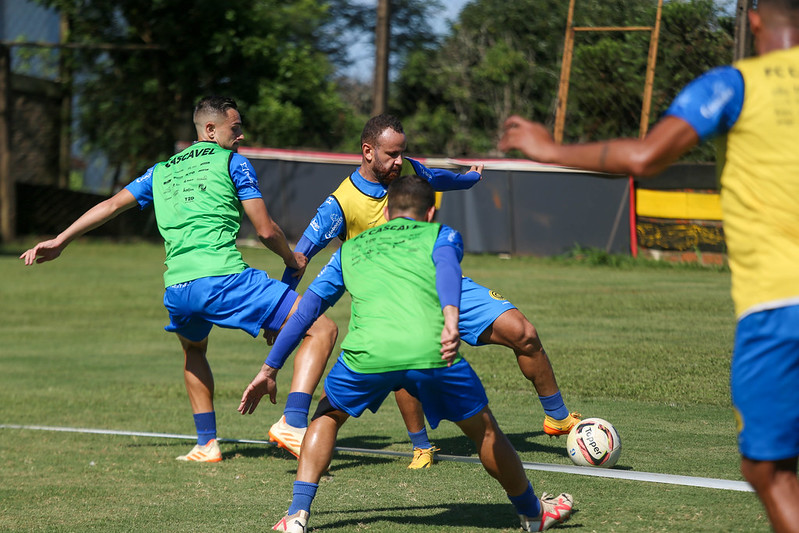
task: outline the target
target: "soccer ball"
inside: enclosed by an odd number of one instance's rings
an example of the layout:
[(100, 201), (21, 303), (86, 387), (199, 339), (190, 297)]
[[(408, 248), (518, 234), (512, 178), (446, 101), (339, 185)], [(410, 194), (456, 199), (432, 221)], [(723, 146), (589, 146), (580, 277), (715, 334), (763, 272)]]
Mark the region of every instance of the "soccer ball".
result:
[(591, 466), (605, 468), (612, 468), (617, 462), (621, 453), (621, 441), (618, 433), (612, 424), (602, 418), (589, 418), (581, 421), (571, 430), (567, 438), (567, 451), (570, 458), (577, 466)]

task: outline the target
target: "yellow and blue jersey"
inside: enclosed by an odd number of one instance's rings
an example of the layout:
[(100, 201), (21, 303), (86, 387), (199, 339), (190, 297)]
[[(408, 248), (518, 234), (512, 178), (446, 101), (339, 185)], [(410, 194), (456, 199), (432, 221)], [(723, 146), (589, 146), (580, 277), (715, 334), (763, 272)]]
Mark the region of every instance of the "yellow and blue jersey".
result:
[(721, 195), (724, 226), (732, 275), (732, 292), (736, 314), (740, 318), (758, 311), (799, 304), (799, 187), (799, 151), (795, 148), (799, 134), (799, 46), (740, 61), (733, 66), (712, 70), (687, 86), (666, 113), (688, 121), (702, 139), (719, 135)]
[[(315, 246), (317, 251), (327, 246), (331, 240), (338, 238), (343, 241), (349, 239), (370, 228), (386, 222), (382, 213), (387, 201), (387, 190), (382, 184), (366, 180), (356, 169), (350, 176), (343, 180), (339, 187), (324, 201), (303, 234), (304, 240)], [(446, 191), (468, 189), (480, 180), (481, 175), (476, 172), (460, 174), (444, 169), (429, 169), (414, 159), (406, 158), (401, 174), (415, 174), (426, 179), (436, 191)], [(303, 247), (298, 244), (298, 251), (309, 255)]]

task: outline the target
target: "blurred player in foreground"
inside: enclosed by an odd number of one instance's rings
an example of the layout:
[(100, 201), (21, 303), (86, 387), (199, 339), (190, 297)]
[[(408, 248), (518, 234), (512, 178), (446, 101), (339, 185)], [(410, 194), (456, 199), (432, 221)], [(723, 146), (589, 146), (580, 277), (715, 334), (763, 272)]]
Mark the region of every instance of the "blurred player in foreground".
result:
[(621, 139), (573, 146), (557, 145), (542, 125), (516, 117), (508, 118), (499, 148), (504, 151), (517, 149), (536, 161), (616, 174), (645, 177), (657, 174), (702, 140), (721, 135), (721, 197), (737, 324), (731, 371), (732, 400), (739, 426), (738, 441), (744, 477), (755, 489), (776, 532), (799, 532), (799, 481), (796, 467), (799, 451), (799, 263), (799, 46), (799, 0), (759, 0), (757, 8), (748, 14), (758, 56), (709, 71), (689, 84), (676, 98), (666, 113), (643, 140)]
[[(235, 245), (243, 211), (251, 221), (262, 243), (292, 268), (302, 268), (306, 262), (305, 256), (292, 252), (281, 229), (270, 216), (263, 201), (253, 167), (247, 159), (236, 152), (243, 137), (241, 118), (234, 100), (221, 97), (209, 97), (200, 101), (193, 112), (198, 141), (166, 161), (155, 165), (117, 194), (91, 208), (54, 239), (39, 243), (21, 255), (27, 266), (56, 259), (70, 242), (138, 204), (141, 209), (153, 204), (159, 231), (165, 240), (166, 260), (164, 304), (169, 312), (170, 323), (165, 329), (176, 333), (184, 352), (184, 380), (193, 411), (198, 440), (191, 452), (176, 459), (185, 461), (216, 462), (223, 460), (217, 439), (214, 403), (214, 380), (206, 355), (209, 334), (214, 324), (228, 328), (242, 329), (256, 338), (262, 328), (265, 333), (279, 329), (298, 305), (299, 296), (285, 284), (268, 276), (266, 272), (247, 267)], [(336, 325), (324, 316), (311, 327), (295, 359), (300, 377), (303, 360), (330, 356), (337, 334)]]
[[(352, 297), (352, 310), (348, 333), (342, 344), (342, 353), (324, 381), (324, 393), (305, 437), (300, 456), (292, 503), (287, 513), (272, 529), (305, 533), (312, 503), (321, 476), (329, 467), (339, 429), (349, 416), (359, 417), (367, 408), (375, 412), (392, 391), (400, 387), (419, 400), (433, 429), (443, 419), (454, 421), (476, 445), (485, 470), (500, 482), (519, 515), (523, 529), (537, 532), (568, 519), (574, 502), (569, 494), (537, 499), (516, 452), (493, 418), (482, 384), (466, 360), (458, 355), (460, 336), (458, 327), (461, 281), (462, 240), (457, 231), (432, 221), (435, 213), (435, 192), (425, 179), (409, 175), (396, 179), (389, 185), (385, 224), (368, 230), (343, 244), (306, 292), (298, 308), (276, 340), (269, 357), (285, 359), (314, 320), (348, 290)], [(271, 394), (261, 371), (244, 393), (239, 411), (250, 414), (266, 392)]]
[[(336, 237), (345, 241), (372, 227), (385, 223), (386, 187), (401, 174), (416, 174), (426, 179), (436, 191), (467, 189), (481, 179), (482, 166), (475, 166), (464, 175), (441, 169), (429, 169), (417, 161), (402, 157), (406, 147), (406, 139), (401, 122), (391, 115), (379, 115), (369, 120), (364, 127), (361, 138), (362, 163), (322, 204), (298, 243), (295, 251), (304, 254), (309, 260)], [(545, 433), (554, 436), (567, 434), (580, 415), (572, 416), (564, 404), (553, 369), (535, 328), (513, 304), (496, 292), (478, 284), (468, 277), (464, 277), (461, 307), (460, 334), (467, 343), (475, 346), (490, 344), (506, 346), (513, 350), (523, 375), (532, 382), (545, 412), (543, 427)], [(404, 391), (397, 391), (396, 398), (412, 443), (414, 457), (409, 467), (413, 469), (430, 467), (435, 450), (429, 440), (420, 403)], [(271, 429), (270, 436), (301, 441), (308, 420), (295, 411), (292, 420), (288, 414)], [(296, 272), (288, 267), (282, 281), (294, 286), (300, 281)], [(319, 379), (326, 362), (320, 362)], [(299, 454), (299, 447), (291, 452)], [(306, 404), (310, 408), (310, 396)]]

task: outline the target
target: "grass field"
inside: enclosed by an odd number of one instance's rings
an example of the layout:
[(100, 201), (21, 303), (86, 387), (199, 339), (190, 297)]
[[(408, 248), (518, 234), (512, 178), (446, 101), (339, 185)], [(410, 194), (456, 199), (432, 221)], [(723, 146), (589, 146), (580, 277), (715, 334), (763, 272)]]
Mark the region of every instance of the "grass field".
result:
[[(571, 410), (611, 420), (622, 435), (623, 451), (616, 469), (740, 480), (733, 418), (729, 405), (728, 376), (734, 321), (727, 272), (695, 268), (665, 268), (629, 265), (616, 268), (545, 259), (466, 256), (463, 272), (509, 297), (537, 327), (552, 360), (564, 398)], [(74, 243), (58, 261), (25, 269), (17, 257), (24, 246), (3, 249), (0, 258), (0, 425), (81, 427), (143, 432), (194, 434), (193, 422), (182, 379), (182, 355), (175, 337), (162, 331), (167, 317), (162, 304), (163, 247), (149, 242), (113, 243), (88, 239)], [(0, 531), (267, 531), (288, 507), (297, 462), (282, 450), (259, 444), (223, 443), (224, 461), (213, 465), (175, 462), (193, 443), (177, 439), (69, 433), (0, 428)], [(428, 471), (407, 471), (407, 458), (345, 452), (336, 454), (312, 509), (311, 528), (323, 532), (515, 531), (519, 522), (500, 488), (478, 465), (443, 461)], [(585, 532), (715, 531), (769, 531), (760, 503), (752, 493), (533, 471), (527, 472), (537, 492), (572, 492), (578, 511), (564, 529)], [(525, 461), (568, 465), (564, 439), (551, 439), (541, 432), (542, 410), (508, 349), (464, 346), (463, 353), (481, 376), (497, 419)], [(209, 358), (215, 373), (218, 426), (222, 439), (265, 439), (268, 427), (280, 416), (291, 373), (289, 368), (280, 373), (278, 405), (262, 404), (252, 417), (237, 414), (239, 397), (267, 354), (265, 343), (241, 332), (217, 329), (210, 335)], [(409, 452), (409, 444), (395, 404), (388, 400), (380, 412), (347, 422), (340, 435), (339, 446)], [(444, 423), (430, 435), (444, 454), (474, 456), (470, 444), (452, 424)], [(244, 249), (246, 261), (279, 277), (283, 269), (267, 250)], [(344, 333), (349, 311), (346, 297), (329, 313)], [(327, 259), (325, 255), (314, 260), (309, 271), (313, 275)]]

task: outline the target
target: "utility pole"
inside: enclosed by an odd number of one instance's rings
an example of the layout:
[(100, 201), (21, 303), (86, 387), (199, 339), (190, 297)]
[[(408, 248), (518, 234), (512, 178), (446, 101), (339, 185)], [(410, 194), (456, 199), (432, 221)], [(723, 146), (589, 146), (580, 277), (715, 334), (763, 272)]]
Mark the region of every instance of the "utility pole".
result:
[(736, 15), (735, 32), (734, 39), (735, 43), (734, 48), (734, 60), (736, 61), (749, 56), (752, 48), (752, 38), (749, 30), (748, 17), (748, 12), (752, 7), (752, 0), (737, 0)]
[(387, 112), (388, 95), (390, 43), (390, 0), (379, 0), (377, 10), (377, 20), (375, 32), (375, 47), (376, 45), (374, 78), (373, 91), (373, 104), (372, 115), (375, 116)]
[[(72, 65), (73, 51), (67, 48), (60, 48), (59, 53), (59, 79), (61, 91), (60, 130), (58, 176), (58, 186), (63, 189), (68, 189), (71, 164), (72, 94)], [(62, 12), (60, 19), (60, 42), (63, 46), (69, 41), (70, 24), (68, 16)]]
[(0, 240), (7, 243), (16, 238), (16, 208), (15, 185), (11, 174), (10, 155), (10, 144), (11, 85), (10, 78), (11, 74), (10, 65), (11, 60), (9, 47), (0, 44)]

